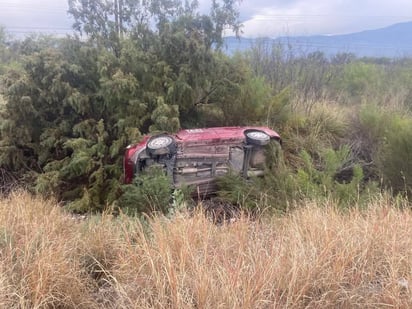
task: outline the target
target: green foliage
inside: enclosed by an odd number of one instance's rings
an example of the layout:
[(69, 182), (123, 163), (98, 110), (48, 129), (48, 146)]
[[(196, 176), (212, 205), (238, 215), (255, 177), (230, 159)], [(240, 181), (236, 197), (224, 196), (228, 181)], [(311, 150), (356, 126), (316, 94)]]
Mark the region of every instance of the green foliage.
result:
[(357, 96), (366, 95), (375, 91), (379, 92), (380, 88), (384, 81), (382, 77), (383, 73), (382, 69), (378, 66), (374, 64), (359, 62), (354, 62), (346, 65), (344, 69), (342, 81), (340, 82), (340, 86), (352, 96)]
[[(2, 156), (0, 164), (13, 171), (24, 173), (38, 173), (33, 187), (38, 192), (44, 194), (55, 193), (58, 198), (66, 200), (68, 196), (78, 198), (88, 203), (77, 203), (76, 210), (97, 210), (116, 198), (116, 183), (113, 179), (120, 179), (121, 172), (117, 166), (121, 162), (119, 157), (120, 147), (115, 159), (109, 156), (111, 142), (115, 143), (113, 128), (106, 126), (104, 118), (111, 122), (110, 116), (105, 113), (105, 106), (96, 94), (98, 83), (94, 75), (96, 71), (97, 53), (93, 48), (82, 43), (68, 40), (61, 43), (58, 48), (41, 50), (26, 58), (25, 73), (13, 72), (5, 78), (7, 104), (4, 113), (9, 121), (1, 126)], [(78, 189), (84, 186), (83, 194)]]
[(230, 59), (220, 54), (215, 59), (213, 77), (206, 86), (207, 91), (195, 105), (195, 111), (197, 115), (197, 125), (203, 126), (240, 125), (248, 125), (262, 122), (266, 115), (268, 107), (271, 101), (271, 90), (264, 78), (254, 76), (247, 62), (242, 57), (235, 57)]
[(251, 177), (247, 179), (238, 174), (230, 173), (217, 179), (218, 191), (218, 195), (219, 199), (232, 204), (240, 206), (244, 210), (255, 211), (271, 211), (282, 212), (286, 210), (288, 206), (288, 202), (294, 198), (295, 187), (291, 190), (292, 186), (291, 181), (292, 172), (285, 164), (282, 151), (278, 142), (272, 141), (268, 146), (265, 152), (266, 161), (265, 166), (265, 173), (263, 177)]
[(9, 49), (7, 45), (7, 35), (3, 26), (0, 26), (0, 76), (4, 74), (6, 70), (7, 66), (7, 62), (9, 61), (11, 54)]
[(352, 134), (356, 151), (359, 158), (367, 162), (371, 162), (370, 169), (370, 173), (374, 173), (383, 181), (385, 185), (396, 193), (402, 192), (409, 194), (412, 190), (412, 166), (410, 161), (412, 146), (412, 118), (407, 114), (394, 111), (389, 112), (387, 108), (380, 107), (370, 104), (362, 107), (359, 114), (358, 122), (354, 124)]
[[(235, 33), (239, 32), (240, 26), (238, 19), (239, 13), (234, 0), (213, 0), (210, 15), (200, 15), (197, 11), (199, 2), (195, 0), (182, 2), (177, 0), (154, 0), (150, 1), (140, 0), (125, 0), (91, 1), (69, 0), (69, 12), (75, 20), (73, 27), (80, 33), (85, 33), (100, 46), (110, 49), (118, 58), (121, 54), (121, 40), (128, 35), (133, 35), (140, 39), (150, 35), (157, 30), (162, 38), (166, 32), (168, 38), (180, 39), (189, 36), (192, 43), (188, 51), (196, 51), (195, 35), (200, 36), (203, 41), (198, 47), (208, 49), (214, 44), (221, 46), (223, 41), (222, 36), (225, 29), (233, 29)], [(176, 57), (180, 57), (178, 51), (171, 49), (172, 54)], [(176, 27), (187, 30), (185, 34), (179, 31), (175, 31)], [(175, 28), (170, 36), (169, 30)], [(155, 30), (151, 30), (155, 21)], [(179, 52), (185, 51), (179, 47)], [(167, 48), (167, 43), (162, 45)]]
[(122, 188), (124, 193), (119, 200), (118, 205), (128, 213), (133, 214), (143, 213), (160, 212), (166, 214), (170, 212), (171, 206), (172, 190), (170, 180), (167, 175), (165, 175), (163, 168), (156, 166), (152, 166), (133, 181), (135, 183), (128, 185), (124, 185)]
[[(357, 205), (361, 200), (360, 196), (364, 193), (362, 186), (363, 180), (363, 172), (360, 166), (352, 163), (351, 155), (349, 147), (344, 146), (338, 150), (327, 149), (321, 156), (322, 167), (315, 168), (313, 160), (307, 152), (303, 151), (301, 155), (304, 165), (298, 169), (296, 176), (297, 185), (303, 198), (321, 199), (323, 197), (332, 198), (342, 205), (351, 206)], [(349, 177), (344, 174), (345, 170)]]
[(285, 126), (290, 120), (292, 115), (291, 102), (290, 88), (286, 88), (281, 91), (275, 95), (270, 98), (270, 100), (264, 108), (265, 109), (264, 116), (266, 119), (266, 124), (270, 127), (274, 127), (281, 128)]
[(219, 179), (219, 197), (231, 203), (239, 205), (244, 209), (283, 212), (292, 207), (297, 200), (312, 199), (319, 201), (323, 199), (333, 199), (343, 207), (348, 207), (365, 205), (372, 195), (379, 191), (374, 183), (365, 184), (363, 171), (360, 165), (352, 163), (352, 155), (348, 146), (344, 146), (338, 150), (326, 149), (320, 159), (314, 160), (307, 151), (302, 151), (300, 155), (302, 164), (295, 172), (289, 167), (285, 163), (282, 155), (276, 155), (275, 164), (268, 164), (265, 176), (261, 178), (251, 178), (247, 180), (238, 175), (228, 175)]
[(261, 193), (259, 189), (254, 185), (253, 180), (247, 180), (237, 174), (229, 173), (224, 176), (217, 178), (218, 194), (219, 198), (234, 205), (239, 205), (245, 209), (255, 209), (260, 206), (257, 202)]
[(351, 140), (353, 144), (354, 151), (358, 154), (359, 159), (367, 162), (371, 162), (376, 159), (376, 156), (380, 148), (385, 137), (385, 133), (389, 129), (390, 118), (389, 114), (384, 112), (376, 106), (371, 104), (366, 104), (361, 107), (356, 118), (353, 121), (350, 132)]
[(330, 148), (335, 149), (344, 143), (348, 124), (342, 112), (335, 110), (329, 106), (325, 105), (319, 106), (315, 108), (309, 116), (302, 113), (292, 113), (287, 105), (288, 99), (284, 99), (285, 104), (280, 104), (280, 109), (283, 119), (279, 117), (279, 125), (283, 140), (284, 140), (283, 147), (288, 165), (298, 169), (302, 164), (302, 151), (307, 152), (315, 161), (319, 161), (325, 150)]
[(387, 128), (377, 156), (377, 162), (379, 170), (382, 174), (384, 180), (396, 193), (403, 192), (410, 194), (412, 193), (412, 162), (411, 158), (412, 152), (412, 118), (396, 115), (392, 115), (390, 124)]
[(153, 121), (153, 125), (148, 129), (152, 132), (156, 131), (165, 132), (176, 132), (180, 127), (179, 114), (178, 105), (169, 105), (165, 104), (163, 98), (158, 98), (157, 108), (152, 112), (151, 120)]
[[(220, 95), (225, 98), (232, 90), (224, 88), (230, 83), (236, 90), (235, 101), (240, 101), (243, 95), (239, 85), (246, 83), (244, 66), (239, 70), (234, 62), (214, 51), (220, 43), (223, 28), (238, 26), (235, 2), (230, 0), (214, 1), (210, 15), (201, 15), (197, 10), (197, 1), (187, 1), (184, 6), (181, 1), (83, 1), (71, 0), (69, 11), (75, 19), (75, 29), (88, 35), (88, 41), (72, 38), (60, 39), (30, 37), (19, 44), (17, 49), (25, 56), (22, 65), (23, 69), (10, 71), (5, 75), (2, 92), (6, 103), (1, 107), (0, 142), (0, 167), (17, 174), (30, 175), (32, 190), (45, 195), (52, 194), (64, 201), (75, 211), (98, 211), (110, 206), (121, 195), (120, 182), (122, 178), (122, 158), (125, 146), (138, 140), (142, 134), (154, 131), (177, 131), (181, 125), (187, 127), (200, 125), (203, 121), (198, 106), (214, 100), (221, 105)], [(251, 99), (257, 92), (243, 94)], [(250, 85), (248, 92), (253, 91), (254, 85)], [(236, 74), (229, 75), (235, 68)]]
[(84, 33), (101, 46), (112, 50), (118, 56), (120, 52), (120, 40), (127, 30), (133, 25), (139, 28), (144, 27), (148, 22), (151, 15), (150, 8), (146, 1), (132, 1), (128, 0), (118, 1), (90, 1), (68, 0), (69, 12), (73, 17), (75, 21), (73, 28), (81, 33)]

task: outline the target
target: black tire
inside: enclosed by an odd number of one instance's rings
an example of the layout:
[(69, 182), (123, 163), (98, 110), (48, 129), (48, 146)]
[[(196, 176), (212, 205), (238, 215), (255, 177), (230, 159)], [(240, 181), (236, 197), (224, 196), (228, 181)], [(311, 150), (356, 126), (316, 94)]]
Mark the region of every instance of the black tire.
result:
[(166, 135), (162, 135), (160, 136), (156, 136), (151, 138), (148, 142), (146, 147), (150, 155), (166, 155), (174, 152), (176, 148), (175, 140), (171, 137)]
[(262, 146), (267, 145), (270, 141), (270, 136), (264, 132), (263, 131), (255, 130), (250, 130), (245, 132), (246, 139), (246, 143), (250, 145), (255, 145)]

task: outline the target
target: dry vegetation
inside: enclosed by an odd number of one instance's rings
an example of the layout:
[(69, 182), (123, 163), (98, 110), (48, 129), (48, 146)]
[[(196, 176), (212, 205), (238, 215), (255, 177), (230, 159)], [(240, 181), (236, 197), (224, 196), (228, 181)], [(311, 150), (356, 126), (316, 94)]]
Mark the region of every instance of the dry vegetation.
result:
[(21, 192), (0, 200), (0, 308), (286, 308), (349, 308), (386, 307), (407, 308), (412, 306), (412, 293), (409, 285), (412, 281), (412, 214), (383, 196), (371, 203), (367, 209), (338, 210), (332, 201), (321, 206), (309, 201), (283, 217), (263, 218), (257, 221), (241, 219), (226, 225), (216, 226), (200, 214), (178, 214), (171, 219), (156, 217), (143, 225), (137, 220), (126, 216), (114, 217), (106, 215), (79, 220), (66, 213), (52, 201), (45, 201)]

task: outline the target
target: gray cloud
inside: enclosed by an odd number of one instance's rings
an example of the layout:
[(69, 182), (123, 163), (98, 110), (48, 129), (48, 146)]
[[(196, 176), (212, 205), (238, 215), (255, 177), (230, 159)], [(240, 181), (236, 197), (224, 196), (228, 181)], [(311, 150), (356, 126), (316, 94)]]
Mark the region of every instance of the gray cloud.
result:
[(61, 34), (69, 32), (73, 22), (67, 14), (68, 5), (66, 0), (0, 0), (0, 24), (6, 27), (9, 32), (18, 36), (28, 34), (32, 32), (43, 32)]
[[(408, 0), (327, 0), (242, 0), (240, 7), (240, 18), (244, 25), (243, 30), (245, 37), (256, 37), (260, 36), (273, 37), (284, 35), (302, 35), (347, 33), (383, 27), (399, 22), (412, 21), (412, 1)], [(12, 33), (21, 33), (25, 34), (29, 32), (42, 31), (54, 33), (64, 33), (69, 31), (73, 22), (66, 13), (68, 8), (67, 0), (0, 0), (0, 24), (5, 26)], [(210, 0), (199, 0), (201, 10), (207, 12), (211, 2)]]
[[(412, 20), (412, 1), (400, 0), (377, 0), (373, 1), (369, 0), (328, 0), (330, 1), (318, 0), (282, 1), (244, 0), (245, 8), (241, 8), (244, 25), (244, 36), (253, 37), (263, 36), (274, 37), (288, 35), (338, 34), (354, 32), (370, 29), (374, 29), (387, 26), (396, 23)], [(245, 13), (252, 12), (248, 15)]]

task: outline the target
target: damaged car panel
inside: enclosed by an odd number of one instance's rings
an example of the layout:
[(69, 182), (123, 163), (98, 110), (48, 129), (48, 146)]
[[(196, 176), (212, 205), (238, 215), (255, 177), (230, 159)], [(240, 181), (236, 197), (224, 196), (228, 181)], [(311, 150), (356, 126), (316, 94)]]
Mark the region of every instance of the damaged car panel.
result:
[(124, 182), (129, 183), (147, 168), (154, 165), (161, 166), (170, 179), (172, 185), (176, 188), (189, 185), (196, 187), (196, 193), (203, 196), (214, 193), (216, 189), (214, 180), (218, 177), (226, 174), (230, 171), (241, 174), (244, 178), (263, 175), (265, 162), (265, 148), (271, 142), (281, 143), (281, 139), (278, 133), (266, 127), (217, 127), (212, 128), (184, 129), (175, 134), (162, 134), (154, 136), (147, 136), (139, 143), (127, 147), (124, 159)]

